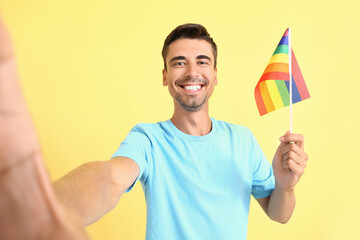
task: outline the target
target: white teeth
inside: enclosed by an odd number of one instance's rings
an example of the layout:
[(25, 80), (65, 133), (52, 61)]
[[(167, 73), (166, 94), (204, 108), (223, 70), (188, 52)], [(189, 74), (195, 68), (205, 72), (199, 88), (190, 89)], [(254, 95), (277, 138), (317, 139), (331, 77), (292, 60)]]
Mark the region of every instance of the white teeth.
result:
[(200, 89), (201, 87), (201, 85), (188, 85), (184, 87), (186, 90), (192, 91), (196, 91)]

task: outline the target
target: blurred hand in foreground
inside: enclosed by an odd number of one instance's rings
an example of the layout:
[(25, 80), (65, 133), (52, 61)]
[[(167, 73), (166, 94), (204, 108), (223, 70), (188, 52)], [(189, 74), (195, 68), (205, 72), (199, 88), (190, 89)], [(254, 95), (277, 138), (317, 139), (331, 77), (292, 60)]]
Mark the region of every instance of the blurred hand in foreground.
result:
[(14, 53), (11, 44), (10, 38), (1, 19), (0, 20), (0, 239), (5, 239), (9, 240), (16, 239), (62, 239), (88, 239), (83, 226), (77, 214), (65, 208), (57, 201), (42, 158), (40, 146), (29, 114), (23, 98), (17, 74)]

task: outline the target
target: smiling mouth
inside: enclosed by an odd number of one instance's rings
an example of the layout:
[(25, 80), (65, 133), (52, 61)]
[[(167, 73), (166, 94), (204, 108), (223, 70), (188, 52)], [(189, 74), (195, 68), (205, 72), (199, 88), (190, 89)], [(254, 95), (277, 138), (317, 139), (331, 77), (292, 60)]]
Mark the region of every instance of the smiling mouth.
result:
[(200, 84), (193, 84), (189, 85), (185, 84), (186, 85), (181, 85), (179, 86), (187, 91), (192, 92), (196, 92), (200, 90), (204, 85)]

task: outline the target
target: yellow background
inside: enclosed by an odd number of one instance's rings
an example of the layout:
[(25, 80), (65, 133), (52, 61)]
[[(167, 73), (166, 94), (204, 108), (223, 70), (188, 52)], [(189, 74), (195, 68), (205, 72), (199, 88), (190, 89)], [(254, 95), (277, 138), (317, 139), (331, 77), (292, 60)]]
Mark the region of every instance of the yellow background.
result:
[[(44, 158), (52, 179), (56, 179), (83, 163), (94, 160), (108, 160), (133, 125), (139, 122), (154, 122), (169, 119), (172, 113), (172, 100), (166, 88), (162, 87), (161, 71), (163, 64), (160, 53), (165, 36), (177, 25), (189, 22), (201, 23), (206, 26), (219, 46), (218, 71), (219, 83), (211, 100), (211, 115), (217, 119), (247, 126), (252, 130), (270, 161), (277, 146), (279, 137), (288, 130), (289, 120), (287, 108), (259, 117), (253, 94), (255, 86), (286, 28), (291, 26), (293, 48), (311, 95), (310, 99), (294, 105), (294, 131), (304, 134), (306, 139), (306, 150), (310, 157), (307, 169), (297, 188), (297, 206), (291, 221), (285, 225), (271, 222), (253, 199), (249, 218), (248, 239), (360, 239), (359, 178), (360, 160), (359, 156), (360, 90), (359, 70), (360, 42), (359, 5), (356, 0), (330, 1), (307, 0), (303, 1), (208, 1), (152, 1), (148, 0), (130, 1), (104, 0), (100, 1), (48, 0), (0, 0), (0, 11), (12, 36), (18, 61), (18, 67), (24, 90), (43, 148)], [(132, 192), (124, 195), (115, 209), (98, 222), (87, 228), (89, 235), (94, 239), (144, 239), (146, 212), (141, 186), (139, 183)]]

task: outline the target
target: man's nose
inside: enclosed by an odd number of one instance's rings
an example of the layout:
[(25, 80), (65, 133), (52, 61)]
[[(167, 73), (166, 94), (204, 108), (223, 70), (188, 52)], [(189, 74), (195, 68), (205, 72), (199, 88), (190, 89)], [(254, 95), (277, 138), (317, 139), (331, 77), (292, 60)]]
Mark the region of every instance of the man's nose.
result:
[(187, 66), (185, 74), (186, 76), (186, 78), (195, 78), (199, 77), (198, 65), (197, 67), (197, 65), (193, 63), (189, 63)]

